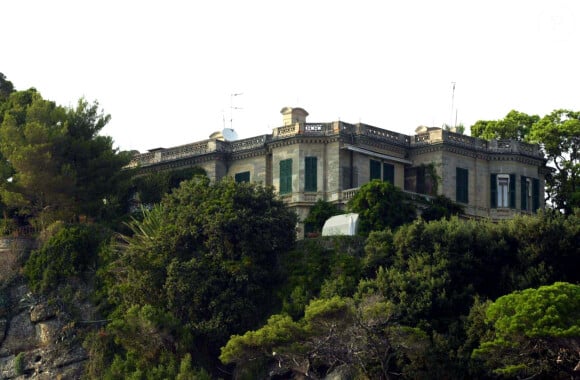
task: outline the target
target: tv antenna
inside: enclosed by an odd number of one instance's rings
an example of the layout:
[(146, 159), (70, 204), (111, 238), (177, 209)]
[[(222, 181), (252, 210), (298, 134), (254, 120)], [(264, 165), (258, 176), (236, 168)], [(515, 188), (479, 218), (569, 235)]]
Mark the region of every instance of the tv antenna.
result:
[[(451, 127), (453, 122), (454, 104), (454, 96), (455, 92), (456, 82), (451, 82), (452, 84), (452, 89), (451, 106), (451, 110), (450, 127)], [(455, 124), (452, 126), (454, 127), (456, 126), (457, 118), (457, 114), (455, 117)]]
[(234, 93), (230, 94), (230, 127), (233, 131), (233, 111), (236, 110), (240, 110), (244, 108), (238, 107), (234, 107), (233, 102), (234, 97), (240, 96), (244, 94), (242, 93)]

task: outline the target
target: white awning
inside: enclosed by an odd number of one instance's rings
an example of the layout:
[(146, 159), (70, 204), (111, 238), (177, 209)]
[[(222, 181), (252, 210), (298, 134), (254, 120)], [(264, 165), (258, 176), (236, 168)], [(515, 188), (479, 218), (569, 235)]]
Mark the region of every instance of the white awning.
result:
[(344, 148), (352, 151), (364, 154), (370, 156), (380, 158), (382, 159), (405, 164), (412, 165), (412, 161), (392, 156), (387, 155), (372, 151), (353, 146), (347, 144)]

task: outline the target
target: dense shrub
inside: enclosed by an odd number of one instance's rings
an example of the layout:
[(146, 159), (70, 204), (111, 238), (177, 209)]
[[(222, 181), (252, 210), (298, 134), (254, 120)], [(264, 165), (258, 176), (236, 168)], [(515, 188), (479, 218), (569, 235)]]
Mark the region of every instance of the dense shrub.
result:
[(69, 225), (61, 228), (45, 241), (39, 249), (33, 251), (25, 265), (25, 274), (32, 289), (38, 291), (46, 291), (54, 288), (64, 279), (77, 276), (95, 267), (101, 242), (105, 240), (108, 232), (96, 225)]

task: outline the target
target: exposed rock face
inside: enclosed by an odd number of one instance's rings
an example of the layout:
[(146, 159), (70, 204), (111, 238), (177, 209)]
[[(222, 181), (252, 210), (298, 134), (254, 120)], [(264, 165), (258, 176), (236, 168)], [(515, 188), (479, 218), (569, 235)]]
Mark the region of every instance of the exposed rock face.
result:
[(45, 301), (30, 306), (22, 303), (17, 304), (13, 315), (4, 316), (0, 321), (0, 379), (81, 379), (84, 363), (88, 359), (87, 354), (76, 337), (76, 327), (67, 314), (59, 310), (54, 306)]
[[(10, 261), (10, 266), (0, 266), (0, 296), (2, 303), (0, 310), (0, 379), (38, 379), (42, 380), (65, 379), (81, 379), (84, 368), (84, 364), (88, 357), (77, 336), (77, 329), (73, 320), (65, 307), (57, 303), (37, 298), (31, 293), (15, 266), (21, 259), (18, 255)], [(15, 255), (14, 244), (0, 241), (0, 255)]]

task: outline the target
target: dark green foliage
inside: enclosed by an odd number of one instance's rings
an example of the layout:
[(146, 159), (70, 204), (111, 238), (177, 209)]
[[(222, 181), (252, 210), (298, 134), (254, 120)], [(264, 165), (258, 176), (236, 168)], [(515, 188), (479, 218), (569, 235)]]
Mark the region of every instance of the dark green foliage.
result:
[(310, 210), (308, 216), (304, 221), (305, 227), (305, 231), (308, 233), (320, 233), (323, 227), (326, 220), (333, 216), (338, 215), (343, 213), (342, 210), (332, 203), (319, 199)]
[(33, 251), (25, 265), (24, 270), (29, 282), (30, 287), (34, 290), (44, 292), (55, 288), (61, 283), (72, 277), (80, 277), (85, 271), (95, 270), (100, 246), (107, 236), (108, 232), (96, 225), (69, 225), (61, 228), (38, 249)]
[(432, 346), (424, 359), (424, 368), (414, 368), (415, 377), (428, 368), (435, 377), (467, 378), (482, 373), (481, 363), (470, 358), (470, 353), (486, 335), (485, 324), (471, 316), (467, 325), (463, 326), (462, 316), (467, 316), (475, 298), (493, 299), (511, 292), (563, 280), (576, 282), (580, 280), (575, 262), (580, 255), (577, 242), (579, 238), (578, 215), (565, 216), (558, 213), (542, 213), (535, 217), (519, 217), (499, 223), (468, 221), (455, 218), (427, 223), (421, 220), (399, 228), (394, 235), (386, 233), (374, 233), (370, 235), (365, 250), (371, 262), (384, 263), (384, 267), (379, 267), (375, 277), (360, 282), (358, 296), (377, 292), (392, 302), (403, 324), (420, 327), (431, 335)]
[(448, 219), (452, 216), (459, 216), (464, 214), (464, 207), (461, 205), (454, 202), (450, 199), (443, 195), (438, 195), (426, 201), (427, 207), (421, 212), (421, 216), (425, 221), (429, 221), (438, 220), (443, 218)]
[[(14, 90), (14, 86), (13, 86), (12, 82), (11, 82), (5, 78), (7, 77), (2, 73), (0, 73), (0, 111), (2, 110), (1, 105), (2, 107), (2, 104), (9, 96)], [(2, 121), (2, 117), (0, 112), (0, 124)]]
[(322, 295), (330, 297), (334, 295), (349, 296), (353, 294), (356, 289), (356, 285), (361, 275), (361, 260), (364, 240), (360, 237), (339, 236), (308, 239), (298, 242), (296, 249), (283, 258), (281, 267), (282, 271), (281, 277), (286, 280), (278, 293), (283, 302), (282, 312), (287, 313), (294, 318), (301, 318), (305, 308), (312, 299)]
[(501, 223), (466, 221), (455, 218), (428, 223), (420, 220), (400, 228), (393, 237), (393, 248), (371, 248), (383, 243), (377, 239), (369, 240), (366, 250), (386, 250), (395, 254), (387, 263), (389, 271), (379, 271), (376, 280), (387, 297), (403, 307), (407, 318), (428, 321), (433, 327), (442, 328), (458, 315), (467, 314), (473, 296), (477, 294), (492, 299), (515, 290), (552, 282), (556, 280), (578, 281), (577, 271), (570, 269), (572, 258), (577, 258), (580, 252), (570, 244), (578, 239), (577, 217), (568, 218), (551, 214), (544, 214), (537, 218), (521, 217)]
[(108, 289), (109, 301), (114, 303), (113, 321), (106, 330), (115, 337), (119, 354), (112, 362), (111, 369), (127, 375), (139, 369), (145, 373), (162, 364), (163, 353), (176, 349), (177, 357), (190, 353), (195, 365), (214, 369), (218, 350), (233, 333), (239, 333), (259, 325), (274, 305), (273, 291), (279, 282), (280, 258), (294, 246), (296, 217), (274, 194), (273, 189), (250, 183), (235, 183), (231, 178), (212, 184), (206, 176), (183, 182), (150, 211), (144, 211), (144, 218), (140, 221), (134, 220), (129, 226), (133, 234), (126, 237), (117, 257), (108, 266), (103, 278)]
[(178, 187), (182, 181), (191, 179), (195, 176), (202, 175), (206, 175), (205, 171), (202, 168), (196, 167), (185, 169), (159, 172), (147, 173), (136, 177), (132, 180), (133, 186), (133, 192), (135, 192), (140, 202), (145, 205), (150, 205), (159, 203), (164, 195), (169, 193), (174, 189)]
[(374, 180), (362, 186), (352, 199), (348, 203), (349, 210), (359, 214), (359, 233), (366, 236), (372, 231), (378, 231), (388, 228), (394, 229), (415, 219), (416, 215), (415, 207), (407, 194), (389, 182), (378, 180)]

